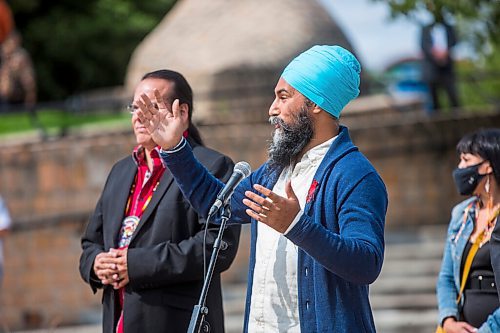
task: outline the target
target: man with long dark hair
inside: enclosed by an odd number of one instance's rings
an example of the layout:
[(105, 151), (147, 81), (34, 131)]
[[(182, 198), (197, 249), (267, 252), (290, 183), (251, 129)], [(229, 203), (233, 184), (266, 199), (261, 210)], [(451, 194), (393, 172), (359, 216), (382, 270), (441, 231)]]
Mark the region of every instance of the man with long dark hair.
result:
[[(177, 100), (176, 106), (188, 115), (181, 133), (193, 148), (193, 152), (211, 174), (222, 181), (226, 181), (232, 172), (233, 164), (229, 158), (204, 146), (198, 131), (191, 121), (193, 109), (192, 90), (182, 74), (168, 70), (160, 70), (146, 74), (136, 88), (133, 101), (130, 107), (133, 128), (137, 143), (132, 155), (116, 163), (109, 175), (103, 191), (82, 239), (82, 253), (80, 261), (80, 273), (95, 293), (99, 288), (103, 288), (103, 333), (186, 332), (194, 305), (197, 303), (203, 283), (204, 274), (203, 245), (209, 254), (218, 231), (213, 225), (209, 225), (205, 243), (204, 221), (187, 202), (159, 156), (159, 148), (137, 115), (138, 103), (144, 97), (155, 98), (154, 91), (164, 100), (172, 101)], [(238, 246), (240, 227), (230, 227), (225, 231), (224, 240), (228, 246), (220, 254), (207, 298), (207, 305), (210, 310), (207, 319), (214, 332), (224, 332), (224, 324), (220, 279), (220, 273), (228, 268), (234, 259)]]

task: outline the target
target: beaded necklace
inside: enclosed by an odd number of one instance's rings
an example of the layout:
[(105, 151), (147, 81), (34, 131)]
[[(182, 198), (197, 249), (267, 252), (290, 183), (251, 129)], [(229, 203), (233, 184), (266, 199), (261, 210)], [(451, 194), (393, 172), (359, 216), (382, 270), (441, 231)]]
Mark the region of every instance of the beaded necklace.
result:
[[(497, 218), (500, 213), (500, 206), (495, 208), (488, 208), (489, 211), (493, 210), (488, 219), (487, 225), (485, 227), (475, 238), (474, 240), (470, 240), (474, 242), (479, 238), (481, 238), (481, 241), (479, 245), (480, 248), (489, 240), (492, 232), (496, 224)], [(466, 224), (470, 209), (474, 208), (474, 225), (476, 225), (479, 214), (479, 207), (480, 202), (478, 197), (478, 199), (470, 203), (467, 207), (464, 212), (462, 223), (460, 228), (453, 242), (457, 243), (463, 231)]]

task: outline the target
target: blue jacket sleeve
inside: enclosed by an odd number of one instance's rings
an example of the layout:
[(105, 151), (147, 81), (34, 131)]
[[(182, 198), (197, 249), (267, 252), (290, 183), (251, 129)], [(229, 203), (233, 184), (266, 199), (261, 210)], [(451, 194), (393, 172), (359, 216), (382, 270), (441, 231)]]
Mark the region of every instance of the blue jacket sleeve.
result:
[[(186, 199), (188, 200), (198, 214), (206, 219), (211, 206), (215, 201), (220, 190), (224, 187), (224, 183), (213, 176), (195, 157), (190, 146), (187, 142), (184, 147), (175, 152), (162, 152), (161, 157), (171, 173)], [(230, 223), (249, 223), (250, 219), (245, 212), (245, 207), (242, 202), (245, 190), (252, 188), (250, 177), (246, 177), (236, 188), (231, 199), (231, 207), (232, 213)], [(217, 219), (213, 222), (217, 223)]]
[[(312, 217), (304, 213), (299, 221), (286, 236), (328, 270), (349, 282), (359, 284), (369, 284), (375, 281), (382, 267), (384, 252), (384, 228), (387, 205), (387, 195), (383, 182), (376, 173), (372, 172), (362, 178), (346, 193), (336, 198), (332, 195), (326, 195), (327, 199), (342, 201), (337, 203), (338, 211), (327, 208), (335, 203), (325, 203), (326, 208), (320, 213), (316, 211)], [(331, 227), (332, 222), (337, 219), (339, 231)], [(334, 189), (326, 189), (329, 194), (334, 193)]]
[(461, 227), (466, 207), (475, 198), (470, 198), (457, 205), (452, 209), (450, 221), (447, 232), (440, 271), (438, 277), (436, 287), (438, 307), (439, 312), (438, 319), (438, 323), (442, 324), (443, 320), (448, 317), (452, 317), (459, 318), (459, 313), (456, 301), (459, 290), (457, 274), (461, 274), (457, 265), (460, 265), (457, 258), (457, 244), (464, 240), (463, 238), (469, 235), (467, 226), (461, 234), (460, 239), (455, 240)]
[(170, 153), (162, 152), (161, 157), (171, 173), (186, 199), (187, 199), (199, 215), (206, 218), (211, 205), (215, 200), (218, 193), (224, 184), (210, 173), (195, 157), (190, 146), (187, 142), (183, 148), (175, 152)]
[(452, 228), (450, 224), (445, 245), (441, 267), (438, 277), (436, 288), (439, 313), (438, 318), (438, 323), (441, 324), (446, 317), (453, 317), (458, 318), (458, 307), (456, 303), (456, 299), (458, 294), (454, 280), (453, 263), (451, 248), (451, 235), (450, 228)]
[(481, 333), (489, 333), (500, 332), (500, 308), (499, 308), (492, 313), (494, 314), (489, 315), (486, 322), (479, 328), (478, 332)]

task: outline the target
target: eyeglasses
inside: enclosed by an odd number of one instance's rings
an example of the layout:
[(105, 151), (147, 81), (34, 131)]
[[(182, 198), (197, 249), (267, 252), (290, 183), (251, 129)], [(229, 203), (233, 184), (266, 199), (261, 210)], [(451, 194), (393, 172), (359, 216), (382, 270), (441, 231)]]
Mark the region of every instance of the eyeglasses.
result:
[[(126, 106), (127, 111), (131, 114), (133, 115), (138, 109), (139, 111), (139, 107), (133, 104), (130, 104)], [(158, 104), (157, 103), (153, 103), (154, 108), (158, 110), (159, 108)]]
[(130, 104), (126, 106), (127, 111), (131, 114), (133, 115), (139, 108), (136, 105)]

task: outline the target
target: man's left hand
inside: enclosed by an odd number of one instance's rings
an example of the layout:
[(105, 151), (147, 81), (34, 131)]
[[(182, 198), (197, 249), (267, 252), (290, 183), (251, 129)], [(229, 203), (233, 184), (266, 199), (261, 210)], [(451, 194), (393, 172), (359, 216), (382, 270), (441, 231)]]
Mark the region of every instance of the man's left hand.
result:
[(116, 273), (112, 275), (113, 283), (113, 288), (117, 290), (125, 286), (129, 283), (128, 267), (127, 262), (127, 254), (128, 248), (122, 249), (110, 249), (110, 252), (117, 254), (117, 258), (113, 261), (116, 265)]
[(254, 184), (254, 189), (264, 195), (265, 198), (260, 196), (254, 192), (248, 191), (245, 192), (246, 197), (243, 201), (243, 203), (250, 208), (245, 211), (249, 216), (260, 222), (264, 223), (279, 232), (284, 233), (288, 228), (300, 210), (300, 204), (292, 188), (290, 180), (288, 181), (285, 187), (287, 198), (279, 196), (270, 190), (258, 184)]

